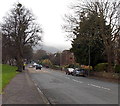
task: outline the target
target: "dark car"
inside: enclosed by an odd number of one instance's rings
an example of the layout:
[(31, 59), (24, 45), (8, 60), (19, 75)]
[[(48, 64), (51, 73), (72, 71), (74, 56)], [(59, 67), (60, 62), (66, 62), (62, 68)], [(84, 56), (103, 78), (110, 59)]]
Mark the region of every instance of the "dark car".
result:
[(49, 68), (49, 66), (47, 65), (44, 67)]
[(38, 65), (40, 64), (36, 65), (36, 70), (39, 69), (41, 70), (42, 66), (43, 65)]
[(80, 69), (78, 68), (74, 70), (72, 75), (75, 76), (87, 76), (87, 70), (83, 69)]

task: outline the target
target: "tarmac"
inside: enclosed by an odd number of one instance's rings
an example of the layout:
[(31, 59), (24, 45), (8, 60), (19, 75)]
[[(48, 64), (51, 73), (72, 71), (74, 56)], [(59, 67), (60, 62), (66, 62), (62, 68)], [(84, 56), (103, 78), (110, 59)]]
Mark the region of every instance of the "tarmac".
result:
[(27, 71), (27, 70), (23, 72), (16, 75), (16, 77), (14, 77), (6, 87), (4, 90), (4, 94), (2, 96), (2, 104), (46, 104), (45, 100), (44, 99), (43, 95), (38, 92), (37, 88), (32, 80), (29, 75)]

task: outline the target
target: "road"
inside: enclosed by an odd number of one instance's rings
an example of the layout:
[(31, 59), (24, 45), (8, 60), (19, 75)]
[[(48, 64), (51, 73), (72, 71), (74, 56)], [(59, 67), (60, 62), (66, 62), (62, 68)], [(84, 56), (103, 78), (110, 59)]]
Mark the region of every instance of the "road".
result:
[(65, 75), (65, 73), (57, 71), (55, 71), (51, 69), (42, 68), (42, 70), (36, 70), (32, 68), (28, 68), (30, 69), (30, 73), (31, 77), (34, 81), (37, 86), (38, 86), (45, 96), (49, 101), (50, 103), (55, 104), (118, 104), (118, 84), (107, 82), (97, 80), (84, 77), (78, 77), (69, 75)]

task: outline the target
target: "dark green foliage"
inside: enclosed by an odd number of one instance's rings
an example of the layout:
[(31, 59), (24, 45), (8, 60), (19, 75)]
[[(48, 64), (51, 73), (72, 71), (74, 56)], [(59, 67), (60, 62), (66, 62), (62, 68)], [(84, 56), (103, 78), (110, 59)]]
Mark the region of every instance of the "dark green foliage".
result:
[(60, 66), (56, 65), (52, 65), (51, 69), (52, 68), (56, 70), (61, 70), (63, 68)]
[(97, 14), (95, 12), (94, 14), (90, 14), (86, 17), (82, 18), (80, 23), (79, 26), (79, 27), (74, 28), (74, 32), (73, 32), (76, 36), (77, 37), (73, 40), (72, 45), (71, 51), (73, 52), (76, 58), (76, 61), (81, 64), (89, 65), (89, 48), (90, 50), (90, 65), (94, 67), (97, 64), (101, 62), (104, 62), (105, 61), (103, 57), (104, 56), (104, 52), (105, 48), (104, 49), (103, 41), (100, 37), (99, 34), (100, 36), (100, 30), (99, 23), (100, 25), (100, 20)]
[(115, 67), (115, 71), (116, 73), (120, 73), (120, 65), (116, 65)]
[(108, 63), (100, 63), (95, 66), (95, 71), (101, 72), (102, 71), (106, 71), (108, 67)]
[(80, 66), (77, 62), (76, 64), (70, 64), (65, 67), (66, 68), (80, 68)]

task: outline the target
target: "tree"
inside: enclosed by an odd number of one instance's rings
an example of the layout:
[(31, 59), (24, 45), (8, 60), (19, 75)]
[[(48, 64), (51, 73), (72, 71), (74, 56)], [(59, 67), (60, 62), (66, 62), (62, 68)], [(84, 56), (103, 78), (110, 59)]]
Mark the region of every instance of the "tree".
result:
[(117, 8), (119, 7), (119, 3), (117, 2), (115, 2), (103, 1), (102, 0), (97, 2), (96, 1), (84, 2), (82, 5), (81, 3), (75, 6), (73, 6), (73, 8), (75, 11), (75, 16), (71, 16), (67, 17), (68, 25), (67, 25), (64, 27), (67, 32), (70, 32), (68, 36), (69, 37), (71, 37), (71, 32), (72, 32), (75, 39), (78, 39), (78, 42), (83, 42), (81, 41), (85, 40), (88, 42), (89, 46), (93, 45), (94, 41), (96, 42), (96, 40), (100, 42), (102, 43), (104, 49), (103, 53), (106, 53), (107, 57), (107, 62), (108, 60), (109, 68), (108, 66), (109, 71), (112, 71), (112, 63), (114, 62), (113, 60), (114, 58), (112, 54), (116, 52), (113, 51), (115, 50), (114, 46), (116, 45), (116, 38), (119, 37), (119, 33), (120, 27), (117, 22), (118, 22)]
[(51, 55), (50, 58), (51, 62), (55, 65), (60, 65), (60, 53), (55, 53)]
[(9, 40), (8, 37), (2, 35), (2, 63), (5, 64), (15, 65), (16, 52), (14, 46), (13, 47), (14, 43)]
[[(79, 24), (80, 25), (75, 28), (74, 27), (73, 33), (77, 36), (75, 37), (77, 38), (73, 39), (71, 51), (74, 52), (75, 58), (76, 56), (76, 61), (81, 64), (85, 64), (89, 65), (89, 54), (90, 54), (91, 59), (90, 57), (91, 62), (90, 65), (94, 66), (93, 67), (98, 63), (103, 61), (104, 60), (103, 57), (103, 52), (104, 48), (103, 46), (103, 42), (98, 35), (99, 35), (99, 30), (98, 32), (99, 27), (98, 24), (99, 20), (96, 19), (96, 14), (91, 14), (85, 15), (87, 16), (83, 15), (79, 18), (81, 18), (81, 20)], [(83, 14), (83, 12), (81, 13)]]
[(48, 58), (47, 53), (45, 50), (39, 49), (41, 50), (38, 50), (34, 53), (33, 58), (34, 60), (38, 61), (39, 60), (40, 61), (46, 59), (48, 59), (47, 56)]
[[(88, 7), (88, 5), (86, 6), (86, 10), (88, 10), (88, 11), (93, 13), (95, 11), (97, 13), (98, 13), (100, 21), (99, 25), (100, 27), (100, 34), (101, 32), (100, 36), (103, 41), (104, 47), (105, 47), (105, 51), (107, 56), (108, 63), (108, 67), (109, 71), (113, 71), (112, 68), (112, 63), (114, 62), (113, 60), (114, 56), (113, 58), (113, 53), (115, 53), (115, 50), (114, 52), (112, 51), (116, 49), (114, 47), (116, 44), (116, 38), (119, 36), (120, 26), (118, 26), (118, 17), (117, 12), (118, 12), (117, 10), (120, 5), (120, 3), (116, 2), (103, 1), (99, 2), (91, 2), (91, 5), (90, 3)], [(91, 7), (92, 5), (92, 9)]]
[(29, 45), (25, 46), (24, 45), (23, 52), (23, 57), (25, 60), (26, 58), (28, 62), (29, 61), (33, 59), (33, 50), (31, 46)]
[(23, 48), (26, 46), (34, 46), (39, 43), (40, 40), (41, 42), (41, 36), (38, 34), (42, 33), (42, 30), (39, 25), (35, 23), (35, 19), (33, 15), (30, 10), (26, 9), (22, 4), (19, 3), (14, 6), (14, 7), (10, 12), (4, 19), (4, 21), (1, 25), (2, 34), (4, 37), (5, 35), (8, 40), (7, 39), (6, 44), (11, 44), (10, 48), (13, 47), (15, 52), (16, 52), (16, 56), (15, 58), (17, 62), (18, 70), (21, 71), (23, 70), (23, 58), (24, 60), (23, 52)]

